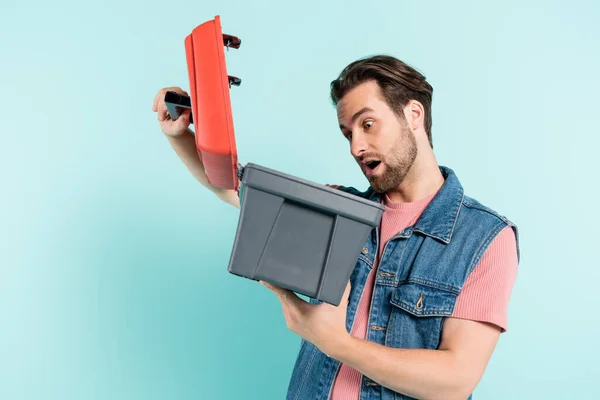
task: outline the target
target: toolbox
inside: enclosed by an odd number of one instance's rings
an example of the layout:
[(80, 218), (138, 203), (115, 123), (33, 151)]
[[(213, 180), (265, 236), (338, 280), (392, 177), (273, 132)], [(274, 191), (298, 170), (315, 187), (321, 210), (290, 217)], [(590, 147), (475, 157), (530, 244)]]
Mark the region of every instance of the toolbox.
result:
[(208, 180), (216, 187), (235, 190), (239, 193), (241, 209), (228, 267), (229, 273), (246, 278), (264, 281), (329, 304), (338, 305), (360, 254), (370, 233), (380, 222), (384, 208), (381, 204), (335, 189), (253, 163), (242, 166), (238, 160), (230, 98), (231, 86), (240, 86), (241, 79), (228, 75), (225, 60), (225, 48), (240, 48), (240, 38), (222, 33), (220, 17), (215, 18), (196, 27), (185, 39), (185, 45), (190, 91), (190, 97), (167, 91), (165, 99), (171, 118), (177, 119), (184, 108), (190, 108), (198, 154), (204, 165)]

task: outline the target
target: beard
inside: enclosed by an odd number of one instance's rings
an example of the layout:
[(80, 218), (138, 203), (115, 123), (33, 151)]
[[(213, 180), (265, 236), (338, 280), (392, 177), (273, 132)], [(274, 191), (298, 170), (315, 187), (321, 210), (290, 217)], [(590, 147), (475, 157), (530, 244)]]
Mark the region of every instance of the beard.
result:
[(376, 193), (384, 193), (397, 188), (401, 185), (409, 172), (416, 158), (418, 152), (415, 138), (406, 126), (401, 127), (401, 133), (394, 147), (389, 154), (382, 158), (380, 158), (383, 165), (383, 171), (379, 174), (372, 175), (369, 181), (371, 186)]

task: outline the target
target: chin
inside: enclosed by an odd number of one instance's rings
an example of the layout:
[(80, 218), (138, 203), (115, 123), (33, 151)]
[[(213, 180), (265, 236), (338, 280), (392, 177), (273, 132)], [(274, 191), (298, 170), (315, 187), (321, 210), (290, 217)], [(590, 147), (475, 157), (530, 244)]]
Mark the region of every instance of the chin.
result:
[(370, 185), (376, 192), (380, 193), (384, 193), (386, 190), (383, 189), (383, 187), (381, 177), (377, 176), (373, 176), (368, 180), (370, 184)]

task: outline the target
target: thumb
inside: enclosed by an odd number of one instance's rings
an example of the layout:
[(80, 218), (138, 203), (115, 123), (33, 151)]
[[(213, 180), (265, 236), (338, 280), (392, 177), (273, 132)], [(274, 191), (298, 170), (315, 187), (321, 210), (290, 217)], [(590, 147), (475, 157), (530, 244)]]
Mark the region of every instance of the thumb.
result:
[(182, 125), (187, 127), (190, 123), (191, 110), (189, 109), (184, 109), (182, 113), (180, 115), (176, 122), (178, 122)]

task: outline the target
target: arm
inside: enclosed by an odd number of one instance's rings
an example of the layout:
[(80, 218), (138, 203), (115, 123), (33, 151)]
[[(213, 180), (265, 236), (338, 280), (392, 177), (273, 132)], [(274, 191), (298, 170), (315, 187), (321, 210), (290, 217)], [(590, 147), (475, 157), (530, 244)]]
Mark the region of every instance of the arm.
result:
[(235, 190), (228, 190), (219, 188), (213, 185), (209, 182), (205, 172), (204, 166), (199, 157), (196, 148), (194, 133), (188, 127), (183, 133), (177, 136), (166, 136), (170, 144), (178, 156), (189, 171), (200, 183), (211, 191), (221, 200), (240, 209), (240, 203), (238, 195)]
[(288, 328), (316, 346), (324, 353), (355, 369), (381, 385), (402, 394), (421, 399), (439, 399), (450, 400), (467, 398), (474, 389), (482, 376), (500, 335), (500, 328), (491, 324), (455, 318), (446, 318), (443, 326), (441, 343), (437, 350), (419, 349), (401, 349), (388, 347), (352, 336), (346, 329), (346, 317), (350, 283), (347, 286), (339, 306), (334, 306), (324, 303), (316, 305), (308, 303), (290, 290), (259, 281), (277, 295), (282, 305), (283, 312)]
[(394, 390), (420, 398), (466, 398), (475, 388), (481, 378), (497, 342), (499, 335), (507, 329), (507, 311), (511, 293), (516, 279), (518, 264), (516, 237), (511, 227), (506, 227), (494, 240), (478, 264), (467, 279), (461, 293), (458, 297), (452, 318), (447, 318), (443, 326), (441, 343), (438, 350), (388, 349), (369, 342), (353, 340), (343, 342), (337, 353), (341, 361), (350, 365), (375, 381)]
[(331, 356), (352, 367), (379, 384), (392, 390), (412, 397), (426, 399), (465, 399), (472, 393), (481, 378), (494, 349), (500, 334), (500, 329), (490, 324), (453, 318), (447, 318), (444, 324), (441, 343), (438, 350), (412, 349), (397, 349), (387, 347), (351, 336), (346, 336), (332, 352)]
[(160, 89), (154, 100), (153, 111), (157, 113), (160, 126), (171, 146), (192, 175), (204, 186), (216, 195), (221, 200), (240, 209), (240, 202), (236, 190), (227, 190), (216, 187), (209, 182), (205, 172), (204, 166), (197, 153), (194, 134), (189, 128), (190, 122), (190, 109), (185, 110), (179, 118), (175, 121), (171, 120), (164, 101), (165, 93), (170, 90), (186, 95), (189, 95), (186, 92), (176, 87)]
[[(335, 307), (325, 303), (317, 305), (309, 304), (290, 291), (262, 282), (279, 297), (288, 328), (316, 346), (323, 352), (357, 370), (367, 377), (383, 386), (415, 398), (434, 399), (465, 399), (473, 392), (484, 372), (500, 335), (506, 328), (506, 312), (518, 265), (516, 242), (511, 228), (506, 228), (491, 245), (479, 264), (471, 274), (457, 300), (457, 306), (452, 317), (446, 318), (443, 325), (441, 342), (437, 350), (390, 348), (352, 336), (346, 329), (347, 306), (350, 290), (348, 285), (339, 306)], [(478, 301), (479, 295), (485, 300)]]
[(462, 292), (458, 297), (452, 318), (447, 318), (443, 326), (441, 343), (438, 350), (389, 349), (367, 342), (353, 339), (346, 342), (342, 341), (337, 353), (341, 361), (348, 364), (373, 380), (393, 390), (419, 398), (466, 398), (475, 388), (481, 378), (497, 342), (499, 335), (507, 329), (507, 311), (511, 293), (516, 279), (518, 264), (516, 237), (511, 227), (506, 227), (495, 239), (465, 282)]

